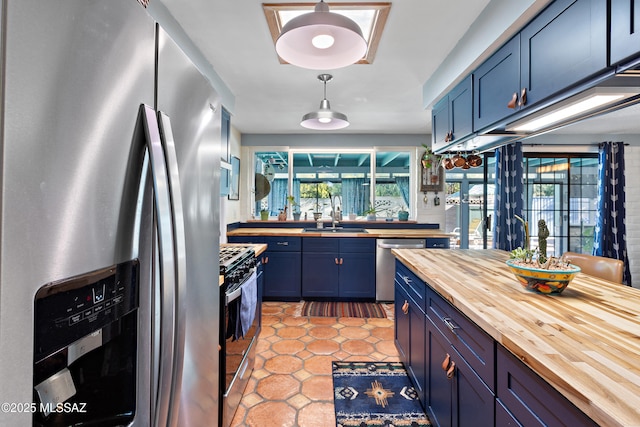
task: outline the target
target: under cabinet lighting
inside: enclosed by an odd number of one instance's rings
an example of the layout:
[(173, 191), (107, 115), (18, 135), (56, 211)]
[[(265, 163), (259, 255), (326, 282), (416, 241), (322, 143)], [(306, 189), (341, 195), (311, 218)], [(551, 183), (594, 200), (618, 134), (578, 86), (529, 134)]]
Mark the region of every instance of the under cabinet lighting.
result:
[(593, 113), (633, 96), (637, 96), (640, 92), (640, 88), (634, 87), (595, 87), (578, 94), (508, 125), (505, 130), (516, 132), (534, 132), (555, 126), (559, 126), (567, 122), (588, 114)]

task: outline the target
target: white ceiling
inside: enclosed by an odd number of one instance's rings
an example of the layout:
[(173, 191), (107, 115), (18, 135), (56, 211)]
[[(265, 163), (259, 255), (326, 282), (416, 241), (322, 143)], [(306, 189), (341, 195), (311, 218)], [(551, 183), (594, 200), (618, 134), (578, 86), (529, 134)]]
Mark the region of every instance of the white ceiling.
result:
[[(527, 18), (524, 14), (513, 19), (514, 24), (492, 39), (477, 44), (484, 47), (484, 51), (469, 51), (456, 46), (462, 38), (467, 46), (477, 42), (478, 32), (469, 31), (484, 9), (496, 11), (503, 0), (398, 0), (393, 3), (373, 65), (356, 65), (329, 71), (335, 78), (327, 84), (327, 96), (332, 108), (347, 115), (352, 125), (335, 133), (429, 134), (431, 130), (430, 110), (424, 109), (423, 88), (426, 82), (437, 81), (437, 87), (430, 92), (443, 93), (451, 83), (476, 62), (485, 57), (521, 25), (518, 21)], [(241, 133), (256, 134), (319, 133), (300, 127), (299, 122), (304, 114), (318, 108), (322, 97), (322, 84), (316, 76), (325, 70), (309, 70), (279, 63), (262, 9), (262, 2), (253, 0), (160, 0), (235, 97), (235, 105), (227, 106), (233, 113), (232, 123)], [(626, 131), (640, 134), (640, 123), (637, 113), (627, 113), (616, 126), (612, 118), (588, 127), (589, 132), (609, 133), (624, 124)], [(547, 0), (528, 0), (530, 15), (532, 9), (542, 7)], [(569, 133), (581, 133), (579, 124), (562, 130)], [(629, 114), (637, 119), (628, 120)]]

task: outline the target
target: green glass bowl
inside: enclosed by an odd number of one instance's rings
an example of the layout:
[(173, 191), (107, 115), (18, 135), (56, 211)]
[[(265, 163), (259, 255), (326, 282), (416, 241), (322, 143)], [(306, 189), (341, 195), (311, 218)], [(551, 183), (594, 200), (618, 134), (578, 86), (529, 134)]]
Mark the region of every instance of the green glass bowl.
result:
[(506, 264), (522, 286), (527, 290), (544, 294), (560, 294), (569, 284), (581, 269), (574, 265), (569, 265), (569, 268), (565, 270), (549, 270), (524, 266), (515, 264), (513, 260), (507, 260)]

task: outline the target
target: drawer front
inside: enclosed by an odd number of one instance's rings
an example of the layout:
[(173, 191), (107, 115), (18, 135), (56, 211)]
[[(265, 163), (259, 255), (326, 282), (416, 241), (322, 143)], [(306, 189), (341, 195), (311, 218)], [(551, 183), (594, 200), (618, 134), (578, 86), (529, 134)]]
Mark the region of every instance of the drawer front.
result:
[(434, 324), (475, 371), (491, 390), (495, 391), (494, 373), (495, 369), (495, 345), (494, 340), (432, 289), (427, 286), (425, 311)]
[(260, 244), (265, 243), (265, 237), (263, 236), (228, 236), (228, 239), (227, 239), (229, 243), (247, 243)]
[(593, 427), (598, 425), (582, 412), (532, 370), (499, 344), (497, 352), (497, 396), (499, 400), (518, 423), (525, 426), (578, 426)]
[(396, 272), (395, 279), (403, 285), (407, 290), (410, 296), (416, 303), (419, 308), (425, 313), (426, 287), (424, 282), (420, 279), (404, 265), (398, 261), (396, 261)]
[(307, 237), (302, 239), (303, 252), (313, 252), (332, 253), (337, 255), (339, 251), (339, 239), (335, 238), (308, 237)]
[(376, 246), (375, 239), (371, 238), (364, 238), (361, 237), (357, 238), (339, 238), (340, 246), (340, 251), (346, 253), (375, 253)]
[(287, 252), (300, 252), (302, 246), (301, 237), (277, 236), (272, 237), (270, 236), (265, 238), (265, 242), (268, 246), (268, 251)]
[(428, 248), (435, 249), (433, 248), (444, 249), (448, 249), (450, 246), (450, 242), (449, 238), (439, 238), (433, 237), (431, 238), (426, 238), (426, 243), (425, 247)]

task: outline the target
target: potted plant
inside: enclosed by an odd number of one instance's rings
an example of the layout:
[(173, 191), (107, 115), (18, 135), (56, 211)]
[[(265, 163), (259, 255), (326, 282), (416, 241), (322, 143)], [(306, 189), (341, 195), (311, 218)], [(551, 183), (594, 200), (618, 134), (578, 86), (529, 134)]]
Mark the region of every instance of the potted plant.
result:
[(294, 220), (298, 221), (300, 218), (301, 213), (300, 210), (300, 206), (298, 202), (296, 201), (294, 196), (289, 195), (287, 198), (288, 201), (292, 207), (292, 213)]
[(366, 216), (366, 220), (369, 221), (375, 221), (376, 219), (377, 209), (371, 205), (370, 204), (368, 209), (364, 211), (364, 213)]
[(265, 221), (268, 220), (269, 216), (269, 210), (265, 209), (262, 209), (260, 212), (260, 216), (261, 220)]
[(403, 206), (398, 212), (398, 220), (401, 221), (408, 221), (409, 216), (409, 212), (407, 211), (405, 206)]
[(434, 159), (434, 155), (430, 148), (426, 144), (422, 144), (422, 145), (425, 149), (425, 151), (422, 156), (421, 159), (422, 166), (426, 169), (431, 169)]
[[(531, 250), (529, 246), (530, 242), (528, 222), (516, 215), (515, 218), (523, 223), (525, 232), (525, 248), (519, 247), (511, 252), (510, 259), (506, 261), (507, 266), (516, 277), (519, 282), (525, 289), (545, 294), (560, 294), (580, 271), (580, 268), (565, 261), (564, 258), (548, 257), (538, 248)], [(543, 222), (538, 225), (543, 228), (539, 234), (542, 238), (541, 246), (546, 249), (546, 224)]]

